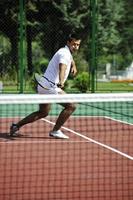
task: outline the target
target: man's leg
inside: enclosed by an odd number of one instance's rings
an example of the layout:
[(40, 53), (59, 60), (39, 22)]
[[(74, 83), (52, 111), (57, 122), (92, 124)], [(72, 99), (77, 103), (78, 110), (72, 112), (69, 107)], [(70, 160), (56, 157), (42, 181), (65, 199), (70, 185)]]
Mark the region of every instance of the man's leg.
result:
[(18, 123), (12, 125), (10, 129), (10, 134), (12, 137), (13, 133), (14, 135), (16, 131), (23, 126), (29, 123), (31, 123), (47, 116), (50, 110), (50, 106), (51, 108), (50, 104), (40, 104), (39, 106), (39, 110), (35, 112), (32, 113), (18, 122)]
[(63, 104), (61, 105), (65, 107), (64, 108), (60, 114), (53, 129), (53, 131), (56, 131), (60, 129), (61, 127), (67, 120), (70, 116), (75, 110), (76, 108), (75, 104), (66, 103), (68, 104)]
[(64, 108), (60, 114), (53, 129), (50, 133), (50, 136), (57, 138), (66, 139), (70, 138), (64, 134), (63, 134), (61, 130), (59, 130), (61, 127), (67, 120), (70, 116), (75, 110), (76, 108), (75, 104), (74, 104), (66, 103), (68, 104), (63, 104), (61, 105), (65, 107)]
[(47, 116), (50, 110), (50, 105), (48, 104), (40, 104), (39, 106), (39, 110), (35, 112), (32, 113), (17, 123), (17, 125), (19, 128), (26, 124), (31, 123)]

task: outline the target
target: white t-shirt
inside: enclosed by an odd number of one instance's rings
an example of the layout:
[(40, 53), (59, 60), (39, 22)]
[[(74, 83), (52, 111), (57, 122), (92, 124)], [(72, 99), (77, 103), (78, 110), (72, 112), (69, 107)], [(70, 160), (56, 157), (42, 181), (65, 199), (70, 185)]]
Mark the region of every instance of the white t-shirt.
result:
[(61, 63), (66, 65), (67, 67), (66, 72), (65, 70), (65, 75), (64, 82), (65, 82), (68, 76), (70, 71), (71, 65), (72, 59), (73, 61), (72, 55), (68, 47), (66, 46), (64, 47), (59, 49), (54, 55), (50, 61), (48, 66), (44, 74), (45, 77), (49, 80), (55, 83), (56, 84), (60, 83), (59, 82), (59, 64)]

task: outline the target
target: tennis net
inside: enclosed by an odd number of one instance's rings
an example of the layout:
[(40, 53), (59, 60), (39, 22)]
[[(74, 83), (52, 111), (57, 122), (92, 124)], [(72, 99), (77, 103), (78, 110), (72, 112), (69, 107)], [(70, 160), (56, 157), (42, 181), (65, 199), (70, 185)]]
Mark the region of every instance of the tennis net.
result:
[[(129, 93), (121, 94), (76, 94), (54, 95), (23, 95), (0, 95), (0, 170), (1, 174), (0, 181), (0, 200), (75, 200), (125, 200), (129, 200), (133, 199), (133, 114), (133, 94)], [(11, 123), (16, 123), (28, 115), (38, 110), (38, 104), (51, 104), (51, 109), (47, 117), (25, 125), (19, 129), (19, 134), (13, 137), (9, 135)], [(58, 104), (75, 103), (77, 108), (61, 128), (62, 132), (70, 138), (68, 139), (57, 139), (49, 136), (49, 132), (53, 129), (59, 114), (64, 108)]]

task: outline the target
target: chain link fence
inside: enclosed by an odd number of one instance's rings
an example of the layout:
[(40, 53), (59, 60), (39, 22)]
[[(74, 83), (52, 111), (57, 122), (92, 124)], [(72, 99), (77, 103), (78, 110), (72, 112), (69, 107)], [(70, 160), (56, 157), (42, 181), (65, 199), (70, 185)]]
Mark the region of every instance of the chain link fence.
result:
[[(83, 71), (88, 74), (89, 80), (88, 85), (84, 92), (116, 91), (120, 90), (127, 91), (133, 90), (130, 86), (123, 88), (117, 87), (118, 85), (110, 86), (112, 80), (111, 76), (116, 77), (116, 81), (121, 78), (116, 76), (121, 71), (125, 71), (125, 68), (132, 62), (131, 49), (128, 44), (124, 44), (127, 49), (127, 56), (123, 59), (124, 52), (118, 50), (122, 48), (121, 35), (118, 28), (123, 26), (121, 13), (125, 13), (123, 2), (112, 1), (105, 4), (103, 0), (76, 0), (78, 1), (70, 0), (63, 0), (65, 1), (57, 0), (8, 0), (0, 0), (0, 7), (1, 11), (0, 16), (0, 80), (2, 87), (1, 91), (5, 93), (15, 92), (16, 93), (25, 93), (35, 92), (32, 87), (34, 84), (33, 77), (35, 72), (44, 73), (49, 61), (54, 53), (65, 44), (67, 35), (72, 31), (78, 32), (82, 39), (81, 47), (78, 54), (74, 56), (79, 74), (82, 78), (77, 80), (83, 81), (85, 74), (81, 75)], [(70, 77), (65, 89), (69, 92), (82, 92), (78, 86), (77, 81), (75, 86), (75, 80)], [(111, 67), (110, 78), (109, 73), (108, 63), (110, 63)], [(129, 28), (127, 24), (126, 22), (126, 28)], [(113, 9), (113, 13), (109, 11)], [(116, 5), (120, 6), (117, 9)]]
[[(89, 32), (89, 27), (90, 19), (89, 21), (90, 11), (90, 2), (86, 3), (85, 1), (67, 1), (61, 2), (63, 1), (29, 0), (24, 0), (14, 1), (8, 0), (6, 2), (1, 0), (0, 5), (1, 10), (0, 21), (0, 78), (3, 83), (5, 93), (6, 92), (32, 92), (32, 85), (33, 77), (35, 72), (43, 73), (46, 68), (48, 63), (50, 59), (57, 49), (65, 45), (66, 38), (71, 31), (75, 31), (79, 33), (83, 39), (83, 43), (88, 42)], [(78, 64), (79, 71), (81, 71), (81, 64), (82, 66), (82, 70), (89, 71), (88, 64), (87, 55), (85, 56), (83, 46), (80, 51), (79, 56), (75, 55), (75, 59), (77, 60)]]
[(1, 9), (0, 16), (0, 81), (3, 89), (7, 89), (12, 87), (12, 90), (16, 91), (18, 86), (17, 84), (18, 82), (18, 2), (16, 1), (6, 1), (2, 0), (1, 2), (0, 0), (0, 11)]

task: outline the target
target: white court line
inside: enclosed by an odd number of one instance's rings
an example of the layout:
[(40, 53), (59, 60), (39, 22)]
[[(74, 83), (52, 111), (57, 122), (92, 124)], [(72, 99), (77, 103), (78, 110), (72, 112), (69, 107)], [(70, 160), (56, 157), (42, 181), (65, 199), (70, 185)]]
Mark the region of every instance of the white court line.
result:
[(133, 124), (128, 122), (117, 119), (110, 117), (106, 116), (102, 116), (106, 119), (109, 119), (113, 121), (119, 122), (125, 124), (133, 126)]
[[(103, 118), (108, 119), (113, 121), (120, 122), (120, 123), (129, 125), (133, 126), (133, 123), (128, 122), (124, 121), (111, 117), (107, 116), (101, 116), (103, 115), (99, 116), (101, 115), (95, 116), (97, 115), (93, 116), (80, 116), (81, 119), (82, 118)], [(71, 116), (71, 118), (74, 117), (74, 118), (78, 118), (79, 116)]]
[[(54, 137), (52, 142), (52, 139), (51, 139), (48, 141), (45, 140), (43, 141), (40, 139), (33, 141), (34, 140), (30, 141), (32, 140), (26, 141), (28, 140), (24, 141), (26, 140), (22, 141), (20, 141), (16, 140), (18, 141), (13, 140), (13, 145), (14, 143), (25, 144), (30, 144), (35, 143), (33, 144), (44, 143), (46, 144), (49, 143), (47, 144), (52, 143), (57, 143), (55, 144), (59, 143), (63, 143), (61, 142), (66, 143), (88, 143), (91, 141), (77, 141), (73, 140), (69, 141), (71, 140), (67, 140), (57, 139), (55, 142)], [(4, 139), (4, 141), (0, 141), (0, 144), (12, 144), (12, 141), (10, 140), (5, 141)], [(22, 136), (21, 139), (23, 138)], [(26, 139), (25, 137), (24, 139)]]
[[(63, 129), (73, 133), (76, 135), (77, 135), (93, 143), (98, 144), (98, 145), (110, 150), (118, 154), (122, 155), (122, 156), (127, 158), (131, 160), (133, 160), (133, 157), (116, 149), (114, 148), (99, 142), (90, 138), (75, 131), (73, 131), (73, 130), (66, 127), (62, 126)], [(50, 121), (46, 119), (42, 119), (42, 120), (54, 125), (55, 123)]]

